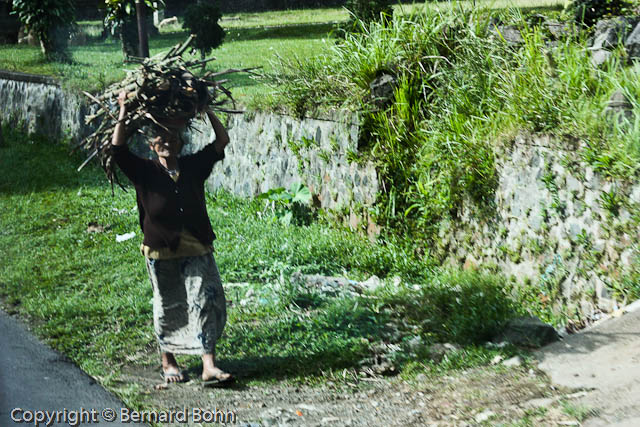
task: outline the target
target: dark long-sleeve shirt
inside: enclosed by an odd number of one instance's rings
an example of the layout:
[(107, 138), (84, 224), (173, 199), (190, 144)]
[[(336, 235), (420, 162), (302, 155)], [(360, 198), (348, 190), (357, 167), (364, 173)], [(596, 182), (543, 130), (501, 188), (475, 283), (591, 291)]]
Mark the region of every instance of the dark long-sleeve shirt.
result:
[(176, 183), (159, 162), (140, 158), (130, 152), (126, 144), (112, 147), (114, 159), (122, 171), (135, 186), (140, 225), (144, 235), (143, 244), (154, 249), (168, 247), (174, 252), (178, 247), (182, 230), (188, 231), (205, 245), (210, 245), (215, 238), (206, 209), (204, 190), (204, 183), (210, 174), (215, 163), (224, 158), (224, 153), (220, 154), (215, 150), (215, 144), (210, 144), (197, 153), (178, 158), (180, 174)]

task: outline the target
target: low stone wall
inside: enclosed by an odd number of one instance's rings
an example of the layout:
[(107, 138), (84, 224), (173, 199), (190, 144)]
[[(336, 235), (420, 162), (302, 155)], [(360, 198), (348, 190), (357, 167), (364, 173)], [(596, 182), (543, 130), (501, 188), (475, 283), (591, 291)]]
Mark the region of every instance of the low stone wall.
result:
[(544, 136), (522, 136), (517, 137), (511, 146), (497, 156), (499, 183), (495, 197), (495, 217), (480, 220), (471, 204), (464, 209), (460, 221), (442, 228), (440, 250), (450, 265), (499, 271), (536, 290), (541, 300), (557, 298), (561, 305), (557, 309), (573, 314), (577, 311), (588, 317), (599, 311), (611, 312), (617, 304), (612, 298), (611, 290), (638, 266), (640, 231), (640, 183), (615, 181), (602, 176), (577, 156), (578, 146), (572, 147)]
[[(347, 215), (352, 206), (369, 206), (373, 204), (378, 190), (377, 174), (372, 164), (361, 165), (349, 162), (348, 156), (357, 154), (359, 123), (354, 115), (335, 120), (301, 119), (270, 113), (247, 113), (240, 115), (231, 115), (228, 125), (231, 142), (226, 151), (226, 157), (222, 164), (216, 167), (208, 182), (211, 189), (223, 188), (240, 196), (255, 196), (272, 188), (283, 187), (289, 188), (293, 183), (302, 182), (306, 184), (321, 207)], [(0, 72), (0, 120), (21, 127), (31, 133), (43, 133), (55, 139), (66, 138), (77, 140), (90, 134), (91, 129), (84, 124), (84, 116), (90, 111), (88, 103), (83, 96), (63, 90), (54, 79), (20, 73)], [(215, 137), (208, 123), (196, 120), (195, 131), (185, 136), (189, 142), (186, 152), (199, 150)]]
[(370, 206), (374, 204), (378, 187), (377, 175), (373, 164), (362, 165), (348, 160), (349, 153), (357, 153), (359, 124), (351, 115), (342, 121), (311, 119), (300, 120), (287, 116), (264, 113), (231, 116), (229, 131), (232, 143), (228, 148), (227, 158), (231, 160), (224, 163), (222, 173), (213, 174), (209, 181), (213, 188), (224, 188), (236, 194), (254, 196), (275, 187), (283, 186), (289, 188), (294, 182), (304, 182), (322, 207), (338, 211), (344, 211), (355, 205)]
[(30, 133), (40, 133), (56, 139), (68, 137), (82, 137), (88, 134), (89, 128), (85, 126), (83, 117), (89, 110), (88, 104), (83, 100), (82, 96), (62, 90), (55, 79), (43, 76), (4, 71), (0, 73), (0, 118), (3, 123), (10, 123), (14, 126), (20, 127)]

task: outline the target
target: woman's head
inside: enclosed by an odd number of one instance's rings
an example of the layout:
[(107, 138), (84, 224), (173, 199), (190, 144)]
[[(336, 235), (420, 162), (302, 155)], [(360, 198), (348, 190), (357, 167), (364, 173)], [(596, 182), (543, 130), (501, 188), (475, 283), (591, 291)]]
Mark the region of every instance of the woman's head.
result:
[(181, 151), (183, 146), (183, 141), (179, 134), (178, 130), (170, 129), (165, 129), (158, 127), (154, 130), (154, 135), (149, 142), (150, 148), (160, 157), (177, 157)]

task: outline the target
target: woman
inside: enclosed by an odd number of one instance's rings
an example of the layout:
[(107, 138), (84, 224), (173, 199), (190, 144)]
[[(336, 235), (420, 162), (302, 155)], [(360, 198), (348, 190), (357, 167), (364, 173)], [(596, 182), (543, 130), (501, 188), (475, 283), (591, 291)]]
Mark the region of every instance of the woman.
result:
[(186, 121), (167, 121), (164, 129), (159, 127), (157, 135), (150, 143), (150, 147), (157, 155), (157, 161), (142, 159), (132, 154), (127, 147), (125, 124), (127, 92), (122, 91), (117, 99), (120, 107), (119, 119), (112, 138), (114, 160), (135, 186), (140, 223), (144, 236), (141, 252), (145, 256), (147, 268), (153, 289), (154, 330), (161, 349), (163, 375), (167, 383), (185, 381), (173, 353), (201, 355), (203, 363), (202, 379), (206, 384), (230, 381), (231, 375), (220, 370), (215, 364), (215, 347), (226, 321), (225, 299), (218, 270), (214, 260), (212, 243), (215, 238), (206, 210), (204, 191), (204, 183), (211, 172), (214, 163), (224, 158), (224, 150), (229, 141), (228, 134), (212, 110), (205, 110), (216, 135), (215, 142), (193, 155), (178, 157), (183, 145), (178, 135)]

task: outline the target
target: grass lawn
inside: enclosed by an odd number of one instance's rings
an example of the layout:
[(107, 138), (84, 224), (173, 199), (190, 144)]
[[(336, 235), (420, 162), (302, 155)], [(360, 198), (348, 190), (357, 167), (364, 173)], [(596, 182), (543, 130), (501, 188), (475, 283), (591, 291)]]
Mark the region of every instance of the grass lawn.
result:
[[(272, 70), (271, 62), (279, 55), (286, 58), (304, 58), (323, 52), (328, 44), (333, 43), (331, 32), (335, 23), (345, 21), (349, 13), (343, 8), (333, 8), (254, 13), (242, 13), (223, 17), (221, 23), (227, 31), (225, 43), (211, 54), (219, 59), (209, 64), (207, 69), (219, 69), (246, 67), (261, 67), (265, 73)], [(127, 67), (134, 67), (123, 63), (119, 42), (113, 39), (103, 41), (97, 40), (101, 24), (97, 21), (84, 21), (79, 23), (84, 32), (88, 34), (88, 44), (70, 48), (74, 64), (46, 63), (38, 48), (19, 45), (0, 45), (0, 69), (56, 76), (60, 78), (66, 87), (97, 92), (107, 85), (123, 78)], [(244, 105), (260, 102), (271, 94), (271, 89), (263, 83), (245, 75), (235, 75), (230, 77), (236, 98)], [(187, 34), (179, 25), (164, 28), (160, 35), (149, 40), (151, 55), (165, 50), (186, 39)], [(551, 8), (563, 3), (553, 0), (527, 0), (510, 2), (502, 1), (477, 3), (498, 8), (513, 6), (528, 8)], [(417, 12), (426, 5), (420, 3), (412, 5), (398, 5), (395, 10), (400, 13)], [(463, 7), (474, 7), (473, 2), (454, 3)], [(453, 3), (438, 3), (436, 7), (450, 7)]]
[[(372, 363), (371, 356), (378, 354), (409, 375), (433, 342), (460, 342), (470, 346), (440, 368), (459, 368), (488, 362), (498, 351), (480, 346), (501, 323), (519, 311), (513, 301), (507, 297), (503, 280), (497, 277), (440, 272), (392, 244), (376, 245), (320, 218), (308, 226), (284, 226), (266, 211), (262, 202), (242, 200), (223, 193), (208, 196), (207, 203), (214, 230), (217, 234), (216, 257), (230, 303), (228, 324), (217, 351), (223, 368), (242, 373), (239, 381), (292, 380), (314, 383), (326, 372), (347, 368), (358, 370)], [(141, 239), (132, 187), (125, 193), (117, 188), (114, 196), (97, 166), (86, 168), (81, 174), (74, 171), (82, 157), (69, 155), (66, 146), (25, 136), (4, 127), (5, 143), (0, 149), (0, 166), (5, 172), (0, 178), (0, 296), (5, 310), (28, 317), (40, 336), (134, 406), (139, 404), (140, 390), (118, 383), (119, 370), (132, 363), (158, 365), (151, 316), (151, 290), (138, 247)], [(364, 295), (324, 293), (289, 280), (294, 271), (344, 276), (361, 281), (374, 273), (382, 278), (403, 277), (401, 283)], [(135, 231), (136, 238), (117, 243), (116, 236)], [(182, 362), (191, 367), (199, 365), (199, 358), (188, 358)], [(499, 350), (510, 356), (514, 349)]]

